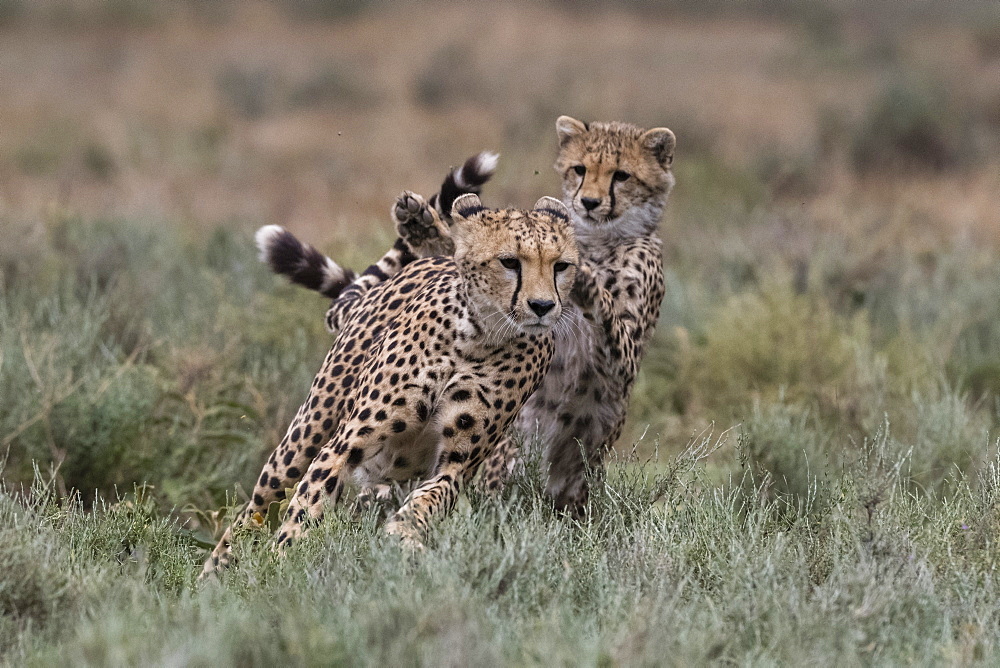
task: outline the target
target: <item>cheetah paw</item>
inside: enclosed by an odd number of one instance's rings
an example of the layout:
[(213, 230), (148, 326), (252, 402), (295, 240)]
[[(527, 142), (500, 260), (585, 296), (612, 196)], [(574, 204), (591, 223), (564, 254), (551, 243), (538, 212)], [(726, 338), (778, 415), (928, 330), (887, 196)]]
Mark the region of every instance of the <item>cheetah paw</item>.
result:
[(227, 547), (224, 551), (217, 548), (205, 563), (201, 572), (197, 578), (198, 583), (210, 582), (217, 579), (229, 568), (235, 564), (235, 558)]
[(395, 499), (393, 487), (385, 483), (363, 488), (359, 493), (352, 510), (353, 516), (357, 519), (369, 512), (375, 512), (382, 520), (389, 517), (393, 503)]
[(428, 257), (438, 255), (451, 255), (455, 251), (448, 227), (441, 219), (437, 211), (426, 202), (423, 197), (410, 191), (404, 191), (397, 199), (391, 210), (398, 235), (409, 244), (415, 254), (420, 257)]
[(411, 525), (405, 521), (393, 520), (386, 524), (385, 531), (389, 534), (398, 537), (403, 548), (411, 553), (418, 553), (425, 551), (425, 546), (421, 540), (419, 532)]

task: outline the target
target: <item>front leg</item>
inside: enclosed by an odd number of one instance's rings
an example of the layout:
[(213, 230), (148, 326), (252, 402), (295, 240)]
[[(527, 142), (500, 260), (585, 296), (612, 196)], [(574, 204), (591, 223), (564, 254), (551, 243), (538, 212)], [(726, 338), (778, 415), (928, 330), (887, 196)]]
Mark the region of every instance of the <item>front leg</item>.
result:
[[(501, 439), (505, 430), (533, 387), (527, 388), (522, 394), (502, 395), (482, 381), (479, 376), (462, 375), (447, 387), (441, 395), (448, 403), (431, 418), (440, 426), (440, 445), (438, 459), (431, 477), (412, 491), (401, 507), (386, 526), (386, 532), (401, 537), (409, 547), (419, 548), (434, 517), (445, 515), (452, 510), (463, 487), (471, 482), (484, 460), (490, 456)], [(539, 372), (533, 379), (533, 386), (542, 377)], [(524, 360), (523, 353), (515, 357), (516, 363)]]
[(572, 296), (586, 319), (594, 325), (598, 341), (592, 366), (585, 367), (578, 380), (577, 400), (566, 402), (557, 409), (561, 433), (545, 446), (548, 469), (547, 491), (558, 507), (578, 515), (582, 513), (589, 493), (587, 476), (600, 479), (603, 473), (605, 455), (621, 435), (626, 416), (628, 403), (644, 348), (656, 324), (663, 295), (662, 275), (648, 263), (649, 258), (659, 257), (650, 250), (639, 251), (621, 257), (622, 272), (603, 272), (585, 260), (578, 268)]
[(400, 538), (406, 547), (416, 550), (423, 550), (423, 539), (427, 532), (432, 518), (436, 515), (445, 515), (452, 510), (460, 493), (465, 476), (463, 466), (457, 463), (446, 465), (431, 478), (416, 488), (386, 525), (385, 531)]
[[(659, 311), (659, 300), (653, 308), (640, 300), (627, 298), (622, 293), (622, 286), (627, 280), (637, 284), (632, 290), (641, 294), (642, 286), (626, 275), (615, 278), (619, 283), (618, 290), (614, 293), (603, 285), (595, 267), (588, 262), (580, 262), (571, 295), (587, 320), (595, 324), (602, 335), (600, 354), (610, 362), (622, 367), (621, 382), (626, 387), (631, 387), (638, 369), (640, 343), (655, 324), (655, 317)], [(655, 314), (652, 320), (646, 315), (647, 311)], [(657, 299), (662, 299), (662, 291)]]
[(482, 466), (482, 471), (477, 483), (477, 489), (492, 494), (498, 493), (505, 488), (513, 471), (520, 463), (520, 450), (518, 446), (509, 436), (505, 435), (500, 440), (491, 453), (484, 462)]
[(598, 284), (595, 269), (589, 262), (582, 259), (577, 268), (577, 272), (571, 293), (571, 297), (584, 313), (594, 314), (595, 310), (600, 312), (602, 304), (602, 290)]

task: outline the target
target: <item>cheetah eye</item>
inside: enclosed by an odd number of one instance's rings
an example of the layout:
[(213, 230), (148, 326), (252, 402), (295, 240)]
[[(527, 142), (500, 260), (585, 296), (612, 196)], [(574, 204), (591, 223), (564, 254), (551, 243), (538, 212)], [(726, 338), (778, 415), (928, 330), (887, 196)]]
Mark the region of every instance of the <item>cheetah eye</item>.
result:
[(564, 271), (570, 266), (570, 263), (562, 261), (555, 263), (553, 268), (556, 273)]
[(586, 172), (586, 167), (583, 165), (575, 165), (572, 169), (574, 170), (576, 174), (580, 176), (584, 176)]
[(614, 172), (613, 176), (613, 180), (619, 182), (629, 179), (631, 175), (627, 172), (620, 170)]
[(520, 262), (517, 258), (509, 257), (505, 257), (503, 258), (498, 258), (502, 266), (508, 269), (514, 270), (520, 268)]

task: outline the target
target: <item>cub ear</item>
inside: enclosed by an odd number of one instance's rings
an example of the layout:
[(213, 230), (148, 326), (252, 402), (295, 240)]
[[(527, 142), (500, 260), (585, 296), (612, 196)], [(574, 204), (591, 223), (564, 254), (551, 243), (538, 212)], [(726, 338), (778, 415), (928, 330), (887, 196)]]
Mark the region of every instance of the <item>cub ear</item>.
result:
[(654, 128), (644, 133), (641, 138), (642, 145), (651, 153), (661, 166), (667, 167), (672, 163), (674, 150), (676, 143), (676, 139), (674, 133), (670, 130), (666, 128)]
[(588, 127), (586, 123), (565, 115), (558, 117), (556, 123), (556, 127), (559, 145), (562, 146), (573, 137), (580, 135), (588, 131)]
[(457, 198), (452, 205), (451, 217), (455, 220), (463, 220), (468, 218), (485, 209), (478, 195), (471, 193), (467, 193)]
[(533, 207), (533, 211), (544, 211), (568, 221), (569, 219), (569, 212), (565, 205), (559, 200), (555, 198), (547, 196), (543, 196), (537, 201)]

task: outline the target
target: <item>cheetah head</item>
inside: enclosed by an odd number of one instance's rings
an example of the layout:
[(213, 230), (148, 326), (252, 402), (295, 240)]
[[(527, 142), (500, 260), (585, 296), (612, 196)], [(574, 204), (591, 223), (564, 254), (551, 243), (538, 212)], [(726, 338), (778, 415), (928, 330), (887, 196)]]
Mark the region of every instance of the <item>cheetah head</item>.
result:
[(643, 129), (627, 123), (586, 123), (567, 116), (559, 116), (556, 125), (559, 147), (555, 168), (563, 180), (564, 201), (570, 206), (583, 226), (599, 228), (617, 224), (630, 215), (645, 211), (645, 219), (657, 221), (674, 182), (671, 168), (676, 140), (672, 131), (666, 128)]
[(484, 207), (476, 195), (467, 193), (454, 202), (452, 213), (455, 224), (451, 231), (455, 241), (455, 260), (466, 282), (468, 293), (474, 308), (494, 335), (504, 338), (522, 333), (541, 333), (553, 327), (560, 319), (575, 278), (578, 255), (573, 229), (565, 206), (558, 199), (542, 197), (530, 211), (515, 209), (490, 210)]

